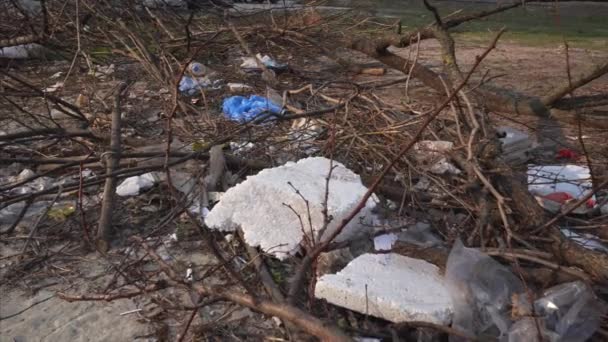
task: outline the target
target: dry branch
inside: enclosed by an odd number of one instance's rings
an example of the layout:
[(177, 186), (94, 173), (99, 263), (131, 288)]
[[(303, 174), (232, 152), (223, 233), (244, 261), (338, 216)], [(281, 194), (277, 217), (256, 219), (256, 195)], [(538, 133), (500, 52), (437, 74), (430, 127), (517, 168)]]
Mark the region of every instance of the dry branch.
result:
[[(109, 245), (112, 225), (112, 218), (114, 206), (116, 185), (117, 181), (116, 177), (107, 177), (105, 183), (102, 205), (97, 233), (97, 238), (96, 242), (97, 248), (100, 252), (104, 253), (109, 249)], [(107, 162), (106, 174), (112, 174), (118, 168), (121, 155), (121, 112), (120, 105), (123, 92), (127, 87), (127, 83), (121, 83), (117, 90), (114, 100), (114, 109), (112, 115), (110, 151), (106, 152)]]
[[(207, 296), (219, 298), (233, 302), (259, 312), (272, 316), (276, 316), (283, 320), (291, 322), (296, 326), (306, 332), (317, 337), (323, 341), (350, 341), (352, 340), (337, 328), (323, 322), (317, 318), (299, 309), (289, 305), (283, 304), (278, 304), (264, 299), (258, 298), (221, 287), (213, 287), (195, 283), (186, 285), (189, 286), (201, 296)], [(140, 238), (135, 238), (151, 257), (158, 263), (162, 270), (169, 278), (169, 283), (180, 287), (185, 285), (180, 276), (149, 247)]]

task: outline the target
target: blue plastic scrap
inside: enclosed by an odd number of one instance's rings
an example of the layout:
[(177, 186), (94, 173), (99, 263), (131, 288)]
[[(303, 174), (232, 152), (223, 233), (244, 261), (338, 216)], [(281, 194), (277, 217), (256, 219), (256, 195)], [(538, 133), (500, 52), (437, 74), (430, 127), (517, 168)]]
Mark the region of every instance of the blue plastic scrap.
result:
[(241, 96), (234, 96), (224, 99), (222, 107), (224, 115), (229, 119), (242, 122), (254, 119), (261, 114), (267, 112), (275, 114), (279, 114), (282, 112), (282, 108), (265, 97), (253, 95), (248, 98)]

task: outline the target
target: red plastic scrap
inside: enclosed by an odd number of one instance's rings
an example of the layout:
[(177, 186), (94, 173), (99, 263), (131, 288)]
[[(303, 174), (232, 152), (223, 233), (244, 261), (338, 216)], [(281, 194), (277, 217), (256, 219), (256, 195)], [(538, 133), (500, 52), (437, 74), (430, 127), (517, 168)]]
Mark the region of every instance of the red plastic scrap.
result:
[(559, 150), (558, 150), (556, 158), (559, 159), (567, 159), (574, 160), (578, 159), (579, 156), (577, 152), (576, 152), (571, 149), (567, 148), (563, 148)]

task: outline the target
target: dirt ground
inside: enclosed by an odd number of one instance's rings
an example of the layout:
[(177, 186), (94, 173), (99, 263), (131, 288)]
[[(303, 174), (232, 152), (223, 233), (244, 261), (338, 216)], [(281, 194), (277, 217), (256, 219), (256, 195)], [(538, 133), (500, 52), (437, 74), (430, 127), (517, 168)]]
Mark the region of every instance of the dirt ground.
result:
[[(555, 152), (561, 148), (569, 148), (579, 152), (587, 151), (600, 174), (604, 173), (608, 154), (603, 144), (608, 138), (608, 74), (603, 76), (576, 90), (574, 96), (589, 96), (597, 100), (598, 106), (580, 109), (577, 113), (584, 117), (590, 117), (589, 122), (582, 121), (582, 134), (579, 134), (578, 124), (571, 121), (560, 121), (554, 118), (537, 118), (513, 114), (493, 114), (494, 118), (502, 124), (512, 126), (527, 132), (536, 138), (539, 145), (537, 161), (555, 162)], [(556, 88), (568, 83), (565, 48), (561, 46), (549, 47), (534, 47), (499, 41), (497, 47), (484, 59), (476, 76), (478, 83), (481, 75), (492, 84), (504, 89), (534, 96), (544, 96)], [(608, 58), (608, 52), (604, 50), (568, 49), (571, 77), (574, 79)], [(456, 38), (456, 55), (461, 68), (465, 71), (475, 63), (475, 59), (488, 47), (490, 37), (488, 33), (488, 41), (482, 41)], [(419, 59), (424, 62), (432, 61), (429, 65), (441, 72), (440, 46), (435, 40), (425, 40), (420, 45)], [(416, 55), (416, 46), (397, 50), (399, 55), (412, 58)], [(579, 135), (583, 136), (584, 147), (579, 143)], [(573, 113), (565, 109), (564, 112)]]

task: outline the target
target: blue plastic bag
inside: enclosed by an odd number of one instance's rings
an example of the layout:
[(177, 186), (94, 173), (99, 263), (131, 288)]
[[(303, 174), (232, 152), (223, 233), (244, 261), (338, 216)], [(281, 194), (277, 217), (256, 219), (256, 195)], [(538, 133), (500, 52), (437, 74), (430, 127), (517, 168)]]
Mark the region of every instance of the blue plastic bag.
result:
[(253, 95), (248, 98), (241, 96), (234, 96), (224, 99), (222, 107), (224, 115), (229, 119), (242, 122), (254, 119), (262, 113), (267, 112), (279, 114), (283, 111), (280, 106), (274, 103), (265, 97)]

